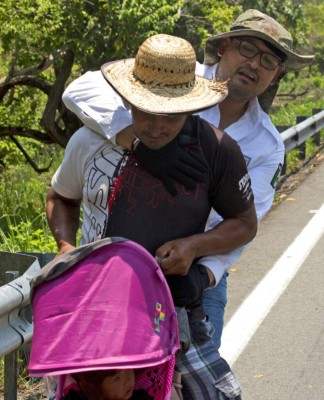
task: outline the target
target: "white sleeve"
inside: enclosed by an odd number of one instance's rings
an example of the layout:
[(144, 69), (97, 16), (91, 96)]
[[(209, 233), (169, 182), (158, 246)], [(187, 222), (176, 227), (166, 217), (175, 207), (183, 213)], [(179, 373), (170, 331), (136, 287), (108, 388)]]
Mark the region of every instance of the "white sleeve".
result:
[(82, 199), (83, 195), (83, 190), (84, 170), (86, 165), (86, 161), (89, 153), (91, 136), (92, 136), (88, 128), (84, 127), (74, 133), (67, 144), (62, 162), (58, 169), (56, 171), (52, 178), (51, 183), (52, 188), (59, 194), (64, 197), (75, 200)]
[(68, 109), (75, 113), (78, 117), (87, 127), (101, 135), (111, 140), (119, 132), (128, 126), (132, 124), (131, 113), (130, 115), (129, 107), (109, 84), (105, 79), (100, 71), (90, 71), (73, 81), (66, 89), (63, 94), (62, 98), (65, 105)]
[(202, 264), (207, 267), (211, 270), (215, 278), (216, 282), (216, 286), (219, 282), (224, 274), (230, 266), (234, 264), (240, 257), (243, 252), (248, 245), (246, 245), (232, 251), (232, 252), (222, 255), (218, 255), (202, 257), (199, 261), (199, 264)]
[(272, 155), (267, 161), (253, 168), (248, 169), (251, 180), (254, 197), (254, 201), (258, 219), (259, 223), (265, 215), (270, 209), (274, 198), (276, 185), (281, 172), (282, 167), (284, 158), (284, 148), (280, 148), (277, 152)]
[[(284, 146), (279, 146), (276, 152), (273, 153), (271, 157), (261, 164), (253, 168), (249, 168), (248, 170), (251, 180), (255, 206), (259, 224), (265, 215), (270, 209), (274, 198), (276, 182), (280, 174), (284, 156)], [(209, 268), (214, 274), (216, 281), (216, 286), (222, 276), (228, 268), (238, 260), (242, 253), (249, 244), (248, 244), (224, 255), (217, 255), (204, 257), (199, 260), (199, 262)], [(212, 209), (205, 229), (211, 229), (221, 222), (222, 218)]]

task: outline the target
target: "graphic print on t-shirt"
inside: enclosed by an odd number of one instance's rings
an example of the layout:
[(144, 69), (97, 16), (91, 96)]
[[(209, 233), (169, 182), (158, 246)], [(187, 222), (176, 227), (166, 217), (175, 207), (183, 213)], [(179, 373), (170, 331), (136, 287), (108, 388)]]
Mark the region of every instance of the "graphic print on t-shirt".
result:
[(102, 151), (98, 156), (94, 158), (92, 167), (90, 169), (87, 179), (86, 190), (87, 202), (90, 208), (89, 213), (90, 225), (87, 233), (88, 237), (88, 242), (92, 242), (102, 237), (107, 217), (110, 194), (114, 187), (114, 182), (117, 180), (120, 173), (127, 161), (127, 152), (121, 151), (119, 147), (109, 148), (109, 152)]

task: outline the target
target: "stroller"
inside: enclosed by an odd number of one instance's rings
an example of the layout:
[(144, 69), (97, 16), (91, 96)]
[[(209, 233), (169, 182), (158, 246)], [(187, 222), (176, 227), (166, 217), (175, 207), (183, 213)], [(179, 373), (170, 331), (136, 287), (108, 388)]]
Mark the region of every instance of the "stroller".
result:
[(38, 377), (57, 376), (56, 400), (61, 399), (71, 380), (71, 374), (88, 371), (103, 370), (135, 369), (135, 390), (143, 389), (155, 400), (168, 400), (171, 394), (172, 378), (176, 354), (179, 348), (178, 326), (176, 313), (167, 283), (155, 259), (141, 246), (131, 241), (121, 238), (107, 238), (96, 242), (82, 246), (54, 260), (45, 266), (32, 280), (31, 294), (34, 323), (34, 331), (31, 349), (29, 368), (30, 376)]

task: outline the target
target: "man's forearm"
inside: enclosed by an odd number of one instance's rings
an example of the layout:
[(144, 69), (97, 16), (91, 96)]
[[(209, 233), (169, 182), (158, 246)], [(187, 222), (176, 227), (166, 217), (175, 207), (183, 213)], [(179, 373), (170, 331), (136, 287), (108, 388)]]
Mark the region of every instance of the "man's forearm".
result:
[(234, 218), (226, 219), (219, 224), (214, 228), (206, 232), (167, 242), (158, 248), (155, 255), (165, 274), (186, 275), (194, 259), (211, 255), (220, 255), (225, 254), (251, 241), (255, 236), (257, 229), (257, 220), (254, 207), (253, 205), (250, 210), (241, 214)]
[(196, 250), (196, 258), (216, 254), (226, 254), (250, 242), (256, 236), (258, 222), (256, 217), (254, 205), (247, 211), (236, 217), (225, 219), (213, 228), (201, 234), (192, 236), (191, 239)]
[(47, 194), (46, 205), (46, 215), (50, 229), (57, 243), (60, 252), (65, 252), (64, 248), (68, 249), (76, 246), (76, 237), (79, 226), (80, 210), (80, 205), (81, 201), (66, 199), (60, 196), (52, 189), (50, 189)]

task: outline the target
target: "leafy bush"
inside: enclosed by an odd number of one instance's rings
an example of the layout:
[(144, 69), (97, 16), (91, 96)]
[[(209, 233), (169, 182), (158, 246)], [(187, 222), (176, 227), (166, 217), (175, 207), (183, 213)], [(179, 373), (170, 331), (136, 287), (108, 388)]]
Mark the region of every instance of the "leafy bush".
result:
[[(57, 146), (53, 152), (54, 161), (53, 165), (48, 172), (41, 174), (36, 173), (31, 167), (21, 162), (21, 157), (19, 158), (20, 163), (11, 164), (0, 173), (0, 250), (14, 252), (20, 251), (37, 252), (56, 252), (56, 244), (48, 227), (45, 214), (45, 200), (47, 190), (50, 184), (50, 180), (62, 157), (62, 151)], [(48, 148), (41, 149), (38, 144), (39, 154), (32, 154), (36, 160), (48, 160)], [(29, 151), (33, 150), (29, 147)]]
[(297, 120), (297, 116), (304, 116), (308, 117), (313, 115), (314, 110), (324, 110), (324, 99), (322, 94), (324, 87), (324, 78), (318, 71), (316, 66), (312, 66), (310, 70), (306, 69), (294, 74), (295, 73), (290, 73), (282, 79), (277, 96), (270, 111), (270, 116), (273, 123), (277, 126), (281, 125), (286, 126), (292, 126), (296, 124)]
[(28, 220), (22, 220), (17, 224), (8, 216), (7, 222), (8, 226), (6, 232), (0, 228), (0, 236), (1, 250), (12, 252), (18, 252), (22, 251), (29, 252), (40, 252), (53, 253), (57, 252), (57, 246), (48, 228), (45, 213), (43, 212), (32, 221)]

